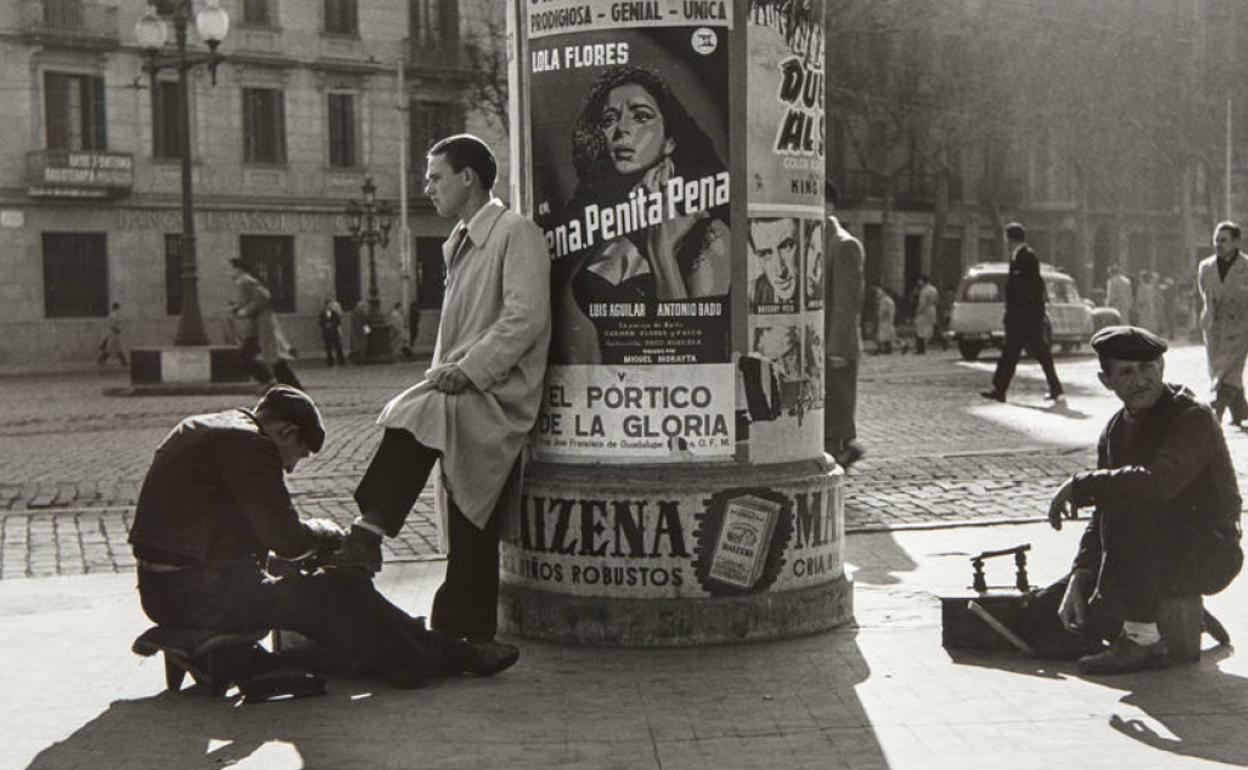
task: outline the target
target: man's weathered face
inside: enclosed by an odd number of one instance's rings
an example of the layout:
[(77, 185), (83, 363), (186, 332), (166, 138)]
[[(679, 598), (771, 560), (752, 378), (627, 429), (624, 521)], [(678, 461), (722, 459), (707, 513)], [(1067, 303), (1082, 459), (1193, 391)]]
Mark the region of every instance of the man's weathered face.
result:
[(1164, 358), (1159, 357), (1150, 361), (1135, 361), (1107, 358), (1103, 360), (1098, 376), (1103, 385), (1114, 392), (1130, 413), (1139, 413), (1153, 406), (1163, 393)]
[(425, 191), (440, 216), (453, 216), (463, 208), (469, 198), (470, 181), (467, 167), (456, 173), (445, 155), (437, 155), (428, 157)]
[(1239, 247), (1240, 239), (1234, 237), (1232, 233), (1229, 229), (1224, 228), (1219, 230), (1215, 233), (1214, 244), (1217, 256), (1225, 258), (1229, 258)]
[(301, 432), (297, 426), (292, 423), (281, 422), (277, 424), (276, 428), (268, 433), (277, 448), (282, 461), (283, 468), (287, 472), (293, 472), (300, 461), (309, 456), (311, 452), (303, 441)]

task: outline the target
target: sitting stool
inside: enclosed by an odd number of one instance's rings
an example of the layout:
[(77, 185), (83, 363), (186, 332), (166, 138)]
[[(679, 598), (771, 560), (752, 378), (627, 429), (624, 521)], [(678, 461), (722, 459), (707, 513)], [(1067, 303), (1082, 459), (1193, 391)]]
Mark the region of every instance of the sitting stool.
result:
[(164, 654), (166, 689), (173, 692), (180, 691), (186, 673), (190, 672), (195, 682), (203, 686), (215, 697), (223, 696), (232, 684), (236, 683), (237, 672), (245, 671), (258, 646), (258, 642), (269, 633), (268, 629), (239, 634), (226, 634), (204, 629), (177, 628), (155, 625), (136, 638), (131, 651), (146, 658), (159, 652)]
[(1203, 608), (1203, 601), (1200, 595), (1188, 596), (1168, 596), (1161, 599), (1158, 616), (1158, 627), (1162, 638), (1166, 643), (1170, 663), (1194, 663), (1200, 661), (1202, 632), (1209, 632), (1221, 645), (1229, 644), (1229, 636), (1220, 622), (1210, 613)]

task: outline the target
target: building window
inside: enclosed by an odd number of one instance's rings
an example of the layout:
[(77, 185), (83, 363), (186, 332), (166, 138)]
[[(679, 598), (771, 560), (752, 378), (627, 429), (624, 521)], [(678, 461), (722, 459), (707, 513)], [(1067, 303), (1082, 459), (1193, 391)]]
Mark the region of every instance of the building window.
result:
[(457, 42), (459, 38), (459, 17), (458, 0), (409, 0), (409, 36), (413, 42), (419, 44), (444, 46)]
[(330, 167), (353, 167), (357, 165), (357, 151), (355, 105), (355, 95), (348, 93), (329, 93), (328, 98), (328, 126)]
[(328, 33), (354, 35), (358, 33), (358, 20), (356, 0), (325, 0), (325, 31)]
[(83, 15), (82, 0), (43, 0), (43, 20), (46, 25), (53, 28), (71, 30), (83, 29)]
[(177, 159), (181, 157), (181, 145), (178, 118), (179, 103), (178, 98), (179, 84), (175, 81), (156, 81), (152, 95), (153, 141), (153, 157), (159, 159)]
[(359, 246), (351, 236), (338, 236), (333, 239), (334, 263), (334, 283), (335, 297), (345, 312), (349, 312), (359, 301), (362, 295), (361, 286), (361, 267)]
[(265, 28), (271, 28), (277, 25), (275, 9), (271, 4), (271, 0), (243, 0), (242, 26), (247, 26)]
[(435, 142), (447, 136), (463, 132), (465, 124), (464, 109), (461, 104), (441, 102), (412, 101), (409, 106), (411, 139), (410, 148), (411, 166), (415, 184), (417, 189), (423, 189), (424, 184), (426, 153)]
[(104, 77), (53, 72), (44, 72), (45, 97), (46, 139), (48, 149), (71, 150), (105, 150), (107, 146), (106, 137), (106, 119)]
[(240, 256), (243, 261), (253, 265), (256, 277), (264, 284), (271, 294), (273, 309), (277, 312), (295, 312), (295, 289), (293, 236), (241, 235), (240, 240)]
[(102, 233), (49, 233), (42, 235), (45, 316), (49, 318), (92, 317), (107, 316), (109, 303), (106, 235)]
[(250, 163), (284, 164), (286, 160), (284, 113), (284, 93), (278, 88), (243, 88), (243, 99), (244, 161)]
[(164, 238), (165, 272), (166, 316), (180, 316), (182, 309), (182, 284), (183, 264), (181, 257), (181, 234), (166, 234)]
[(446, 278), (445, 262), (442, 251), (443, 239), (434, 237), (416, 237), (416, 252), (418, 271), (418, 281), (417, 302), (420, 309), (440, 309), (442, 305)]

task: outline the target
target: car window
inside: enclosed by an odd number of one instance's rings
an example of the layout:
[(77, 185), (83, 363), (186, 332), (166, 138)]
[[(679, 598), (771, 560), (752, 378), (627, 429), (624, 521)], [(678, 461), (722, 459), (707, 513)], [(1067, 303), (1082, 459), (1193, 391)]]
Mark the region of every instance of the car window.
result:
[(1002, 302), (1002, 288), (1005, 277), (985, 276), (964, 282), (960, 299), (969, 302)]
[(1048, 301), (1052, 303), (1065, 304), (1073, 304), (1079, 302), (1079, 298), (1073, 282), (1062, 279), (1047, 279), (1045, 282)]

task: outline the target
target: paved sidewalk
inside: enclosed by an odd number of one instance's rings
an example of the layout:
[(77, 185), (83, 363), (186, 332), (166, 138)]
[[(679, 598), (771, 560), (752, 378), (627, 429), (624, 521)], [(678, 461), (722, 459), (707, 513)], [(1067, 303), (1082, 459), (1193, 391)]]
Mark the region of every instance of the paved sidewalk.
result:
[[(1172, 768), (1248, 766), (1248, 664), (1230, 648), (1208, 652), (1199, 665), (1120, 677), (1082, 678), (1067, 663), (1053, 664), (1002, 654), (950, 653), (940, 647), (938, 594), (963, 591), (969, 579), (968, 554), (1030, 541), (1032, 579), (1051, 579), (1068, 563), (1081, 527), (1067, 527), (1061, 534), (1032, 524), (850, 535), (846, 545), (855, 580), (856, 627), (780, 642), (674, 650), (605, 649), (524, 642), (521, 663), (496, 678), (445, 680), (411, 692), (359, 680), (333, 681), (326, 697), (250, 707), (188, 694), (163, 694), (160, 662), (130, 655), (129, 643), (147, 625), (138, 609), (130, 574), (0, 582), (0, 658), (5, 661), (5, 696), (1, 703), (0, 768), (58, 770), (75, 768), (284, 770), (296, 768), (586, 768), (687, 770), (929, 768)], [(382, 574), (382, 590), (411, 611), (426, 612), (441, 571), (439, 564), (390, 565)], [(1242, 580), (1208, 602), (1236, 639), (1248, 638), (1248, 585)]]

